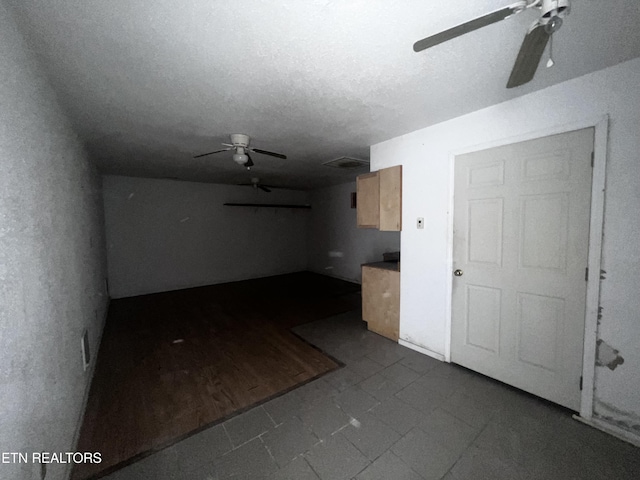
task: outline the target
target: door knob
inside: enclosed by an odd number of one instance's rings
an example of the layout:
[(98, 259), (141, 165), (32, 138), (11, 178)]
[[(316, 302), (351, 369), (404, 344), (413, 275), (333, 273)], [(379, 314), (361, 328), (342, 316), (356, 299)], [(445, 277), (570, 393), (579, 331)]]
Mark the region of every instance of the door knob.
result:
[(463, 271), (461, 269), (457, 269), (453, 272), (455, 276), (459, 276), (458, 277), (463, 275)]

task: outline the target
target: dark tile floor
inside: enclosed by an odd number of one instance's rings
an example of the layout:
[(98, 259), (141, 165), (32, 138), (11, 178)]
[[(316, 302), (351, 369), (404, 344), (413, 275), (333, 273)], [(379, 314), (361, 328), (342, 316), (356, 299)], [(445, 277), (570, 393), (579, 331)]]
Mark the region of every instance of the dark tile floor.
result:
[(367, 331), (358, 311), (297, 327), (295, 332), (344, 363), (345, 367), (198, 434), (110, 475), (108, 480), (163, 479), (216, 480), (232, 479), (307, 480), (420, 480), (617, 479), (640, 479), (640, 450), (572, 419), (569, 412), (457, 366), (436, 361)]

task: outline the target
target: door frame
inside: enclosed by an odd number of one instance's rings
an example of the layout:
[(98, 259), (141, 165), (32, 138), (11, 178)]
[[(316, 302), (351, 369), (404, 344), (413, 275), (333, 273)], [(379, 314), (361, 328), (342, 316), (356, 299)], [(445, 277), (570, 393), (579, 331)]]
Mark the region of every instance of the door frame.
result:
[[(579, 416), (589, 421), (593, 415), (593, 398), (595, 386), (595, 362), (600, 290), (600, 277), (602, 254), (602, 244), (604, 221), (604, 205), (609, 119), (608, 114), (562, 125), (552, 126), (548, 128), (451, 151), (449, 153), (449, 203), (447, 253), (447, 272), (451, 272), (453, 267), (453, 219), (455, 190), (454, 185), (454, 172), (456, 156), (483, 150), (588, 128), (594, 128), (594, 163), (592, 173), (588, 258), (589, 277), (587, 281), (582, 374), (582, 387)], [(451, 363), (453, 277), (447, 283), (444, 359)]]

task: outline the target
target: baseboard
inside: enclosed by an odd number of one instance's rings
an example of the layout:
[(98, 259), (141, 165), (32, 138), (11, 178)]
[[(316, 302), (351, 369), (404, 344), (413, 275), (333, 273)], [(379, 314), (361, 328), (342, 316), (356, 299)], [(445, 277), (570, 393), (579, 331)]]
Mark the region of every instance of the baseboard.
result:
[[(104, 332), (111, 299), (109, 298), (106, 303), (104, 314), (102, 319), (101, 326), (94, 354), (88, 372), (89, 377), (85, 385), (82, 404), (74, 435), (72, 445), (72, 449), (69, 451), (77, 451), (77, 447), (89, 397), (90, 390), (94, 377), (98, 356), (99, 350)], [(66, 469), (64, 478), (70, 479), (73, 467), (73, 463), (69, 463)]]
[(361, 283), (356, 280), (349, 278), (344, 277), (337, 275), (332, 274), (325, 271), (321, 272), (312, 270), (307, 270), (307, 272), (323, 276), (340, 280), (357, 285), (361, 285)]
[(619, 427), (601, 419), (593, 417), (591, 418), (584, 418), (577, 415), (573, 415), (573, 418), (585, 424), (602, 431), (637, 447), (640, 447), (640, 436)]
[(444, 355), (437, 353), (425, 348), (399, 338), (398, 343), (401, 345), (423, 354), (443, 362), (445, 361)]
[[(175, 292), (175, 291), (206, 287), (223, 284), (240, 282), (252, 280), (266, 279), (267, 278), (306, 272), (313, 273), (318, 273), (305, 270), (296, 270), (294, 271), (287, 271), (279, 273), (262, 274), (257, 276), (247, 277), (235, 277), (228, 279), (207, 281), (203, 283), (184, 284), (167, 286), (160, 288), (162, 289), (140, 290), (134, 290), (127, 292), (110, 292), (110, 298), (114, 300), (154, 294)], [(358, 283), (351, 280), (346, 280), (352, 283)]]

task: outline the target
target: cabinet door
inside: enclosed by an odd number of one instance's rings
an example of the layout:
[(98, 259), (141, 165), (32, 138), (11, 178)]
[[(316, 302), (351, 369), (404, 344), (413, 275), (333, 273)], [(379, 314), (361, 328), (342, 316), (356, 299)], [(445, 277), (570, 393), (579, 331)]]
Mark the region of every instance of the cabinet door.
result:
[(360, 228), (379, 228), (380, 211), (379, 180), (377, 172), (368, 174), (357, 176), (357, 226)]
[(400, 287), (400, 272), (364, 266), (362, 270), (362, 287), (363, 319), (368, 323), (368, 329), (397, 342), (399, 336), (399, 309)]
[(379, 229), (382, 231), (401, 231), (402, 205), (402, 166), (395, 166), (378, 171), (379, 179), (380, 208), (379, 223)]

